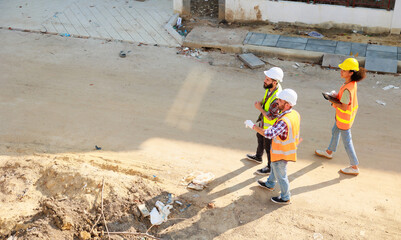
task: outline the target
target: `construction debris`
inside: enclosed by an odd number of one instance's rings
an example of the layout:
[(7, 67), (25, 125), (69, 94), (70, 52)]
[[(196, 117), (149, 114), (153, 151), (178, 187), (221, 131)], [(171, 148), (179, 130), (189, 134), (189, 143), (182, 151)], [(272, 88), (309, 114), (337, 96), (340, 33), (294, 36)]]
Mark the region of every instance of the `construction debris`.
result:
[(184, 48), (179, 48), (179, 50), (175, 53), (182, 55), (194, 57), (198, 58), (202, 58), (200, 57), (202, 53), (203, 52), (199, 49), (191, 49), (187, 47), (182, 47)]
[(398, 89), (400, 88), (393, 85), (389, 85), (382, 88), (382, 89), (386, 91), (386, 90), (393, 89)]
[(140, 212), (143, 217), (146, 217), (150, 215), (150, 213), (145, 204), (141, 204), (137, 206)]
[(386, 106), (386, 103), (380, 100), (376, 100), (377, 103), (381, 105)]
[(168, 215), (170, 214), (170, 210), (174, 207), (172, 205), (168, 204), (166, 205), (159, 201), (157, 201), (155, 205), (155, 206), (150, 213), (150, 220), (153, 226), (154, 225), (159, 225), (164, 222), (167, 221)]
[(197, 171), (190, 174), (184, 178), (182, 180), (187, 187), (191, 189), (200, 191), (206, 188), (207, 184), (211, 182), (215, 177), (214, 174), (210, 173), (205, 173)]

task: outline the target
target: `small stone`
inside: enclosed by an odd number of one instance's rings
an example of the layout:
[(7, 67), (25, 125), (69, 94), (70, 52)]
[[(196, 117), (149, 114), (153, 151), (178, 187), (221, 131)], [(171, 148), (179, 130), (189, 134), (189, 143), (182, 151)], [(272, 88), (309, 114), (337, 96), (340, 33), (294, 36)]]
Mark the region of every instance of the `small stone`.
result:
[(96, 228), (95, 229), (94, 227), (93, 232), (94, 237), (98, 237), (99, 236), (98, 232)]
[(60, 224), (61, 226), (60, 225), (61, 230), (71, 230), (71, 229), (73, 226), (73, 222), (71, 218), (67, 216), (66, 216), (62, 219), (62, 223)]
[(207, 207), (211, 209), (215, 208), (215, 204), (212, 202), (210, 203), (209, 204), (208, 202)]
[(143, 217), (146, 217), (150, 215), (150, 213), (148, 209), (147, 209), (145, 204), (141, 204), (137, 206), (139, 207), (138, 208), (141, 213)]
[(137, 206), (134, 206), (132, 209), (134, 216), (135, 216), (139, 218), (141, 216), (141, 212), (139, 210)]
[(81, 231), (79, 235), (79, 239), (82, 240), (87, 240), (91, 239), (91, 237), (90, 233), (89, 233), (85, 231)]

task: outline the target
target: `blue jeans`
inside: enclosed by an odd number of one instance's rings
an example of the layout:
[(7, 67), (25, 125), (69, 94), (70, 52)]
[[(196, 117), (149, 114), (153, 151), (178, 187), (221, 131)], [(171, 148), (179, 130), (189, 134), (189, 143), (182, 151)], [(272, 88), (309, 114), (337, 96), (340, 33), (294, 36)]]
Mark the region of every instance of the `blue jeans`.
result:
[(337, 127), (335, 123), (332, 129), (332, 137), (329, 145), (328, 150), (335, 152), (336, 152), (337, 147), (341, 136), (343, 140), (343, 144), (350, 160), (350, 165), (358, 165), (359, 163), (358, 159), (356, 155), (352, 140), (351, 129), (345, 130), (341, 130)]
[(280, 186), (281, 194), (281, 199), (285, 201), (290, 200), (291, 195), (289, 189), (289, 182), (287, 174), (287, 161), (281, 160), (280, 161), (272, 162), (271, 165), (271, 172), (266, 182), (266, 186), (271, 187), (269, 188), (274, 188), (277, 180)]

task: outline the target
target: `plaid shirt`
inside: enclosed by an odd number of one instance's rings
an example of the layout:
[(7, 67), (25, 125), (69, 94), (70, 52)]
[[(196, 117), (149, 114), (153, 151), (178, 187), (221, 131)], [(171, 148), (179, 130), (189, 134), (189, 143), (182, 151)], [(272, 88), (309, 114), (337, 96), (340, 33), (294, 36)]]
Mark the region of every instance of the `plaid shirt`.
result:
[(288, 110), (280, 114), (278, 117), (279, 120), (272, 126), (269, 128), (265, 130), (265, 137), (271, 139), (272, 139), (277, 136), (278, 136), (282, 139), (280, 140), (284, 140), (287, 138), (288, 132), (288, 127), (286, 123), (282, 120), (280, 120), (281, 117), (286, 114), (292, 111), (291, 110), (291, 109)]
[(279, 116), (280, 112), (278, 108), (278, 103), (276, 98), (271, 104), (268, 111), (266, 115), (269, 117), (267, 118), (273, 119), (277, 118)]

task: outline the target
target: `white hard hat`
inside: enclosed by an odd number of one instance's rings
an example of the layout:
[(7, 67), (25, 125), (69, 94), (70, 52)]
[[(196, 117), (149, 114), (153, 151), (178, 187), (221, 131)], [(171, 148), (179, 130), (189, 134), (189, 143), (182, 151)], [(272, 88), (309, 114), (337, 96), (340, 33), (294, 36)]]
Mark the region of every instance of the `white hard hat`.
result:
[(294, 90), (290, 89), (285, 89), (283, 90), (277, 94), (277, 98), (281, 99), (287, 102), (292, 106), (295, 106), (297, 101), (297, 94)]
[(266, 71), (264, 71), (264, 74), (268, 77), (273, 79), (279, 82), (282, 82), (283, 80), (284, 73), (283, 72), (281, 68), (277, 67), (274, 67)]

